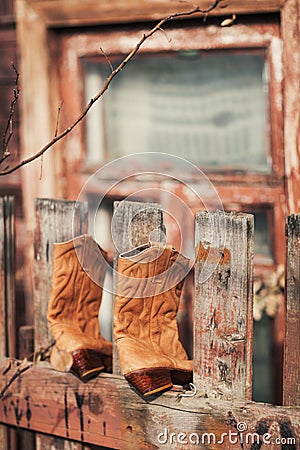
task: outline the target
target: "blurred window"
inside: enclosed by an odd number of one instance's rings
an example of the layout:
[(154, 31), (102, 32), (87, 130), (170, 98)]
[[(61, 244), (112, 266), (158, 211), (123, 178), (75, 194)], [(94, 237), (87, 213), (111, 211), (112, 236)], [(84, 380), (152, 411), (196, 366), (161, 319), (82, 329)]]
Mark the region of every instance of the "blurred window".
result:
[[(202, 167), (229, 169), (251, 170), (269, 172), (271, 167), (268, 155), (268, 72), (263, 51), (249, 51), (243, 53), (207, 51), (203, 52), (193, 50), (165, 54), (141, 55), (127, 66), (122, 75), (113, 80), (110, 86), (108, 95), (104, 94), (103, 101), (96, 105), (87, 119), (87, 142), (88, 162), (96, 162), (107, 159), (113, 159), (129, 154), (141, 152), (163, 152), (183, 157)], [(86, 93), (86, 101), (94, 95), (97, 86), (101, 86), (109, 74), (107, 62), (86, 61), (84, 65)]]

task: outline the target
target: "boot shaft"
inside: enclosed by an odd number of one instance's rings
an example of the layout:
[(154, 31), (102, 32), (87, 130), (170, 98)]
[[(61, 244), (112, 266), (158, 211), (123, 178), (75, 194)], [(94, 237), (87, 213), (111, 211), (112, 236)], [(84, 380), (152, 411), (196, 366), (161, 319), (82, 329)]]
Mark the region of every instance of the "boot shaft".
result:
[(189, 260), (179, 253), (172, 247), (159, 244), (147, 244), (120, 255), (118, 263), (118, 270), (117, 293), (115, 304), (115, 320), (114, 333), (117, 340), (123, 337), (129, 337), (144, 342), (155, 352), (168, 354), (179, 359), (186, 359), (186, 354), (179, 340), (177, 322), (176, 318), (182, 289), (183, 282), (189, 270)]
[(63, 243), (55, 243), (53, 247), (52, 283), (48, 313), (48, 319), (51, 326), (58, 323), (79, 327), (82, 332), (87, 334), (96, 338), (99, 332), (98, 315), (102, 297), (102, 288), (104, 281), (106, 270), (105, 252), (101, 250), (97, 243), (89, 235), (82, 235)]

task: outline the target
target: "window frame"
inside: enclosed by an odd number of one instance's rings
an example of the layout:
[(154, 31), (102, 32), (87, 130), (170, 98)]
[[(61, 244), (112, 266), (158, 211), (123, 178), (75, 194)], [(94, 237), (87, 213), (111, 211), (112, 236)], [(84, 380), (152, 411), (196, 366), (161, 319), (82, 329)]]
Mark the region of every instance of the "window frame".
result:
[[(147, 53), (156, 53), (177, 51), (189, 49), (194, 50), (230, 50), (234, 51), (258, 49), (265, 50), (270, 72), (269, 107), (270, 126), (271, 130), (270, 146), (271, 168), (270, 173), (260, 173), (256, 171), (250, 171), (255, 180), (267, 180), (272, 181), (281, 177), (284, 173), (283, 160), (282, 100), (282, 71), (280, 63), (282, 48), (278, 24), (243, 24), (224, 29), (216, 25), (206, 25), (196, 26), (191, 20), (191, 24), (166, 28), (165, 33), (155, 34), (150, 40), (146, 41), (140, 52)], [(78, 100), (83, 98), (83, 80), (82, 59), (99, 58), (105, 61), (106, 57), (101, 54), (100, 47), (104, 51), (108, 58), (127, 54), (136, 44), (140, 36), (146, 31), (142, 27), (138, 31), (119, 26), (116, 31), (108, 27), (102, 31), (96, 31), (92, 29), (74, 34), (66, 30), (61, 40), (61, 60), (59, 77), (62, 81), (61, 94), (65, 111), (72, 111), (75, 118), (84, 106), (84, 102)], [(233, 170), (225, 171), (218, 169), (204, 168), (205, 172), (217, 181), (220, 177), (223, 181), (227, 179), (243, 184), (244, 172), (240, 170)], [(81, 150), (80, 163), (83, 171), (88, 172), (94, 171), (94, 167), (88, 167), (84, 161), (84, 151)], [(79, 132), (81, 149), (85, 148), (85, 132), (82, 125)], [(74, 93), (73, 98), (66, 94), (67, 90)], [(98, 164), (106, 164), (105, 160)]]

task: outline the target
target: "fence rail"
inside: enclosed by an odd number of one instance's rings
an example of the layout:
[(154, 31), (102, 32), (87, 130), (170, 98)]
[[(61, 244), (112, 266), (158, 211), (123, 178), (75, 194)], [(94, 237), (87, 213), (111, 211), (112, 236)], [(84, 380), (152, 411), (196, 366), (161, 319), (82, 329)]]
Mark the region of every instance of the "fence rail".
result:
[[(36, 448), (45, 450), (106, 448), (121, 449), (178, 449), (189, 448), (212, 449), (221, 444), (224, 449), (241, 449), (241, 439), (247, 435), (248, 442), (242, 442), (242, 449), (252, 450), (261, 446), (263, 433), (269, 433), (272, 439), (287, 443), (290, 449), (299, 448), (300, 425), (299, 390), (299, 301), (300, 277), (299, 273), (300, 225), (299, 215), (287, 219), (287, 309), (284, 396), (286, 407), (251, 402), (252, 326), (253, 216), (246, 214), (212, 212), (198, 212), (196, 219), (194, 330), (194, 383), (198, 392), (192, 397), (185, 397), (177, 388), (158, 396), (146, 400), (136, 393), (119, 373), (118, 364), (114, 366), (113, 374), (102, 374), (85, 384), (70, 374), (55, 372), (46, 361), (28, 369), (8, 386), (0, 401), (0, 423), (36, 431)], [(36, 205), (35, 264), (35, 349), (48, 344), (50, 336), (42, 330), (47, 330), (46, 315), (51, 279), (51, 250), (54, 242), (66, 240), (87, 231), (87, 206), (83, 204), (45, 199), (37, 199)], [(120, 202), (115, 205), (116, 231), (119, 240), (116, 253), (127, 250), (128, 245), (143, 243), (151, 235), (164, 240), (161, 208), (155, 204)], [(0, 377), (0, 390), (8, 384), (12, 374), (11, 369)], [(1, 374), (7, 362), (7, 355), (3, 354), (0, 359)], [(75, 205), (80, 218), (72, 231)]]

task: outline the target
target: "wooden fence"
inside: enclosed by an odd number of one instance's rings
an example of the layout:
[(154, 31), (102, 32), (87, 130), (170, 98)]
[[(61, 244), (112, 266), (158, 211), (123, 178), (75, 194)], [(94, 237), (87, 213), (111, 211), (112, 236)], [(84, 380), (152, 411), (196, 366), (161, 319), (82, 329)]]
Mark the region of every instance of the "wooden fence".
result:
[[(72, 375), (54, 371), (47, 362), (41, 362), (34, 367), (25, 365), (19, 367), (19, 376), (10, 384), (15, 368), (4, 369), (11, 354), (2, 348), (0, 358), (0, 421), (3, 425), (0, 431), (1, 450), (14, 450), (7, 446), (5, 425), (35, 432), (35, 436), (25, 448), (41, 450), (118, 449), (213, 449), (217, 448), (251, 450), (268, 447), (271, 442), (276, 448), (299, 449), (300, 424), (300, 215), (288, 217), (286, 225), (287, 235), (286, 295), (287, 313), (284, 370), (284, 407), (251, 402), (252, 378), (252, 347), (253, 301), (252, 284), (253, 260), (253, 216), (241, 213), (201, 212), (196, 215), (194, 322), (194, 384), (197, 392), (182, 392), (176, 388), (148, 399), (143, 398), (134, 391), (120, 374), (116, 352), (113, 374), (102, 374), (85, 384)], [(48, 199), (37, 199), (36, 204), (36, 224), (34, 260), (34, 308), (35, 314), (34, 331), (35, 351), (39, 351), (51, 342), (46, 315), (51, 280), (52, 244), (87, 232), (87, 205)], [(113, 233), (117, 238), (117, 252), (125, 251), (129, 246), (144, 243), (153, 235), (158, 239), (164, 239), (163, 215), (159, 205), (131, 202), (115, 203), (115, 216)], [(0, 275), (1, 279), (0, 310), (3, 314), (11, 308), (14, 300), (9, 289), (13, 272), (11, 247), (12, 243), (9, 223), (13, 223), (12, 213), (7, 220), (7, 199), (0, 202)], [(10, 318), (0, 321), (0, 335), (11, 340), (12, 308)], [(28, 334), (27, 328), (20, 333)]]

